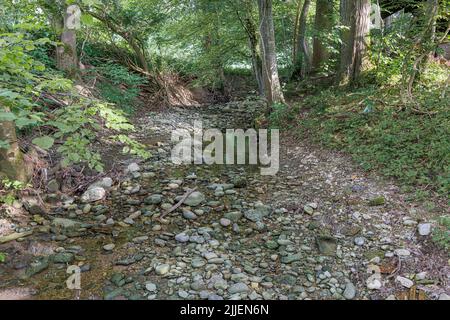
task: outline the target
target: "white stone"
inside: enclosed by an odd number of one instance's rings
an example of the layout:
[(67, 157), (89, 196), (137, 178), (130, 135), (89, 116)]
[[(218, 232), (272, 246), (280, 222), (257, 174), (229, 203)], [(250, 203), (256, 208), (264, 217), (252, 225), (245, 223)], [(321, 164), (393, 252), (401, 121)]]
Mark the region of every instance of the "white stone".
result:
[(370, 280), (367, 284), (367, 288), (371, 290), (379, 290), (382, 286), (381, 281), (377, 279), (374, 279)]
[(93, 187), (93, 188), (86, 190), (81, 197), (81, 200), (86, 203), (89, 202), (94, 202), (102, 199), (105, 197), (106, 193), (105, 189), (101, 187)]
[(410, 251), (406, 249), (396, 249), (395, 252), (396, 255), (400, 257), (403, 257), (410, 256)]
[(420, 223), (418, 226), (418, 233), (422, 236), (427, 236), (431, 234), (431, 224), (429, 223)]
[(397, 276), (396, 279), (397, 282), (401, 283), (404, 287), (409, 288), (411, 288), (414, 284), (415, 283), (411, 280), (407, 278), (401, 276)]

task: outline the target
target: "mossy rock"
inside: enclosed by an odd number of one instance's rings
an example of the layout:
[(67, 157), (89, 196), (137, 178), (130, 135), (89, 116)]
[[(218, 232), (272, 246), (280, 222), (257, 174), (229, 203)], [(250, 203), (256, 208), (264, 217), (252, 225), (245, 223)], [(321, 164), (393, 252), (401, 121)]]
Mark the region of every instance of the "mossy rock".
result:
[(383, 196), (379, 196), (379, 197), (374, 198), (370, 200), (369, 199), (368, 205), (371, 206), (380, 206), (384, 205), (386, 201), (384, 197)]

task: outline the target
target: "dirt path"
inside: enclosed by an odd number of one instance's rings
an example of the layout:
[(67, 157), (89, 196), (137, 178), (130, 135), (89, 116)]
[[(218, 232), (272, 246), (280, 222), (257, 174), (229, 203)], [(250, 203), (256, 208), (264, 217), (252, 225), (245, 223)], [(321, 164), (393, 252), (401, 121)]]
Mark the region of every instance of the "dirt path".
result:
[[(152, 146), (152, 158), (144, 163), (129, 159), (121, 165), (129, 169), (125, 178), (109, 187), (106, 180), (107, 199), (86, 204), (77, 199), (66, 199), (54, 205), (36, 224), (33, 235), (22, 240), (0, 245), (0, 251), (8, 253), (7, 262), (0, 265), (0, 297), (47, 298), (70, 299), (391, 299), (415, 298), (420, 299), (448, 299), (450, 270), (447, 253), (436, 249), (429, 235), (418, 235), (418, 224), (425, 230), (433, 217), (449, 209), (436, 207), (433, 212), (421, 205), (409, 203), (396, 186), (362, 173), (346, 156), (316, 147), (283, 134), (280, 145), (281, 159), (280, 170), (276, 176), (261, 176), (258, 167), (230, 165), (173, 165), (170, 160), (170, 134), (172, 129), (185, 128), (192, 131), (193, 120), (202, 119), (204, 128), (248, 128), (258, 110), (258, 104), (249, 102), (195, 109), (174, 108), (163, 112), (150, 112), (137, 118), (137, 134), (140, 140)], [(66, 284), (68, 264), (81, 267), (81, 290), (68, 290)], [(164, 219), (159, 218), (162, 212), (172, 207), (186, 191), (196, 187), (197, 191), (188, 197), (187, 201)]]

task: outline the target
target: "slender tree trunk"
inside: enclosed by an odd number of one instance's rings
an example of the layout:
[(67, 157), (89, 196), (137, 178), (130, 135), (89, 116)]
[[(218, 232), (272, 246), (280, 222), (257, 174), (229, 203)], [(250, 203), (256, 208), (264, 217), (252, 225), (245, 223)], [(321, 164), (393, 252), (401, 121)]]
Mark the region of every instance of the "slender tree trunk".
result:
[(333, 10), (334, 0), (317, 0), (316, 4), (315, 23), (315, 27), (316, 35), (313, 42), (313, 52), (312, 67), (314, 71), (318, 71), (321, 67), (329, 58), (330, 54), (322, 37), (323, 34), (330, 33), (332, 29), (333, 25)]
[(261, 40), (260, 42), (262, 57), (263, 75), (265, 96), (270, 107), (274, 103), (284, 103), (284, 97), (281, 88), (278, 71), (276, 54), (275, 37), (273, 20), (272, 9), (272, 0), (258, 0), (260, 24), (260, 36)]
[(351, 68), (352, 72), (350, 78), (350, 83), (356, 83), (358, 80), (364, 64), (366, 57), (367, 50), (368, 44), (368, 39), (370, 24), (370, 16), (371, 4), (370, 0), (355, 0), (355, 21), (352, 29), (353, 45), (353, 64)]
[(253, 39), (249, 39), (249, 44), (251, 52), (252, 58), (252, 67), (253, 71), (257, 84), (258, 88), (258, 92), (260, 96), (264, 96), (264, 89), (263, 78), (262, 69), (263, 69), (261, 56), (258, 47), (258, 43), (256, 37), (254, 42)]
[[(9, 148), (7, 149), (0, 148), (0, 175), (5, 175), (10, 179), (24, 182), (28, 182), (28, 177), (26, 168), (24, 163), (23, 156), (22, 152), (20, 150), (16, 134), (14, 122), (10, 121), (4, 121), (0, 123), (0, 139), (9, 143)], [(0, 107), (4, 110), (5, 108)]]
[[(248, 43), (251, 54), (252, 71), (256, 81), (258, 89), (259, 96), (264, 97), (264, 88), (262, 70), (262, 61), (261, 54), (259, 50), (259, 44), (257, 31), (257, 27), (252, 17), (253, 7), (254, 9), (254, 3), (252, 0), (248, 1), (240, 1), (236, 2), (240, 5), (236, 7), (236, 11), (237, 17), (241, 24), (246, 34), (248, 39)], [(244, 17), (241, 16), (240, 11), (244, 11)], [(243, 9), (241, 10), (241, 6)]]
[(256, 26), (250, 17), (248, 17), (242, 22), (246, 25), (244, 27), (247, 33), (252, 59), (252, 67), (253, 71), (258, 87), (258, 92), (260, 96), (264, 96), (264, 89), (262, 69), (263, 69), (262, 62), (261, 54), (259, 50), (259, 46)]
[(68, 20), (70, 16), (66, 9), (64, 13), (64, 17), (63, 22), (59, 21), (55, 21), (56, 25), (62, 30), (60, 38), (62, 45), (58, 46), (56, 50), (57, 66), (58, 69), (68, 72), (70, 75), (74, 75), (78, 69), (78, 63), (76, 47), (76, 31), (68, 26)]
[(340, 24), (346, 28), (341, 31), (341, 41), (339, 62), (337, 75), (336, 79), (338, 84), (348, 83), (350, 74), (350, 70), (352, 63), (353, 43), (353, 39), (351, 33), (351, 29), (353, 24), (354, 18), (354, 0), (340, 0)]
[(145, 56), (144, 51), (133, 36), (129, 35), (128, 34), (125, 39), (130, 46), (134, 52), (142, 69), (148, 74), (149, 70), (146, 57)]
[(294, 25), (294, 29), (292, 43), (292, 61), (293, 65), (295, 65), (297, 54), (297, 44), (299, 24), (300, 17), (302, 9), (301, 0), (298, 0)]
[(343, 31), (341, 40), (342, 42), (340, 53), (340, 65), (337, 77), (338, 83), (342, 85), (349, 83), (356, 83), (359, 79), (360, 74), (366, 57), (368, 41), (367, 37), (369, 33), (370, 21), (370, 0), (341, 0), (341, 23), (345, 26), (351, 29)]
[(306, 36), (307, 20), (311, 2), (311, 0), (305, 0), (303, 4), (302, 10), (300, 16), (298, 26), (298, 32), (296, 46), (297, 44), (296, 55), (294, 62), (294, 67), (293, 78), (299, 78), (303, 77), (309, 73), (311, 66), (311, 59)]

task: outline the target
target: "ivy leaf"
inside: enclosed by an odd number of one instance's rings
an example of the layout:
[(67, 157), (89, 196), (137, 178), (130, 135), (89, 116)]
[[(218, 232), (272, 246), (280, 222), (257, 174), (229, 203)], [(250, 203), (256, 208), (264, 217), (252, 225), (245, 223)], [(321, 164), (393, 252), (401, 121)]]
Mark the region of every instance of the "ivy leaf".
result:
[(9, 112), (0, 112), (0, 121), (12, 121), (16, 119), (16, 117), (13, 113)]
[(2, 140), (0, 140), (0, 149), (9, 149), (10, 145), (8, 141)]
[(32, 140), (32, 143), (36, 145), (45, 150), (46, 150), (52, 147), (54, 143), (54, 139), (52, 137), (48, 136), (41, 136), (43, 137), (39, 137)]
[(16, 120), (15, 123), (18, 128), (21, 129), (24, 127), (38, 123), (37, 122), (37, 121), (33, 119), (24, 118), (20, 118)]

